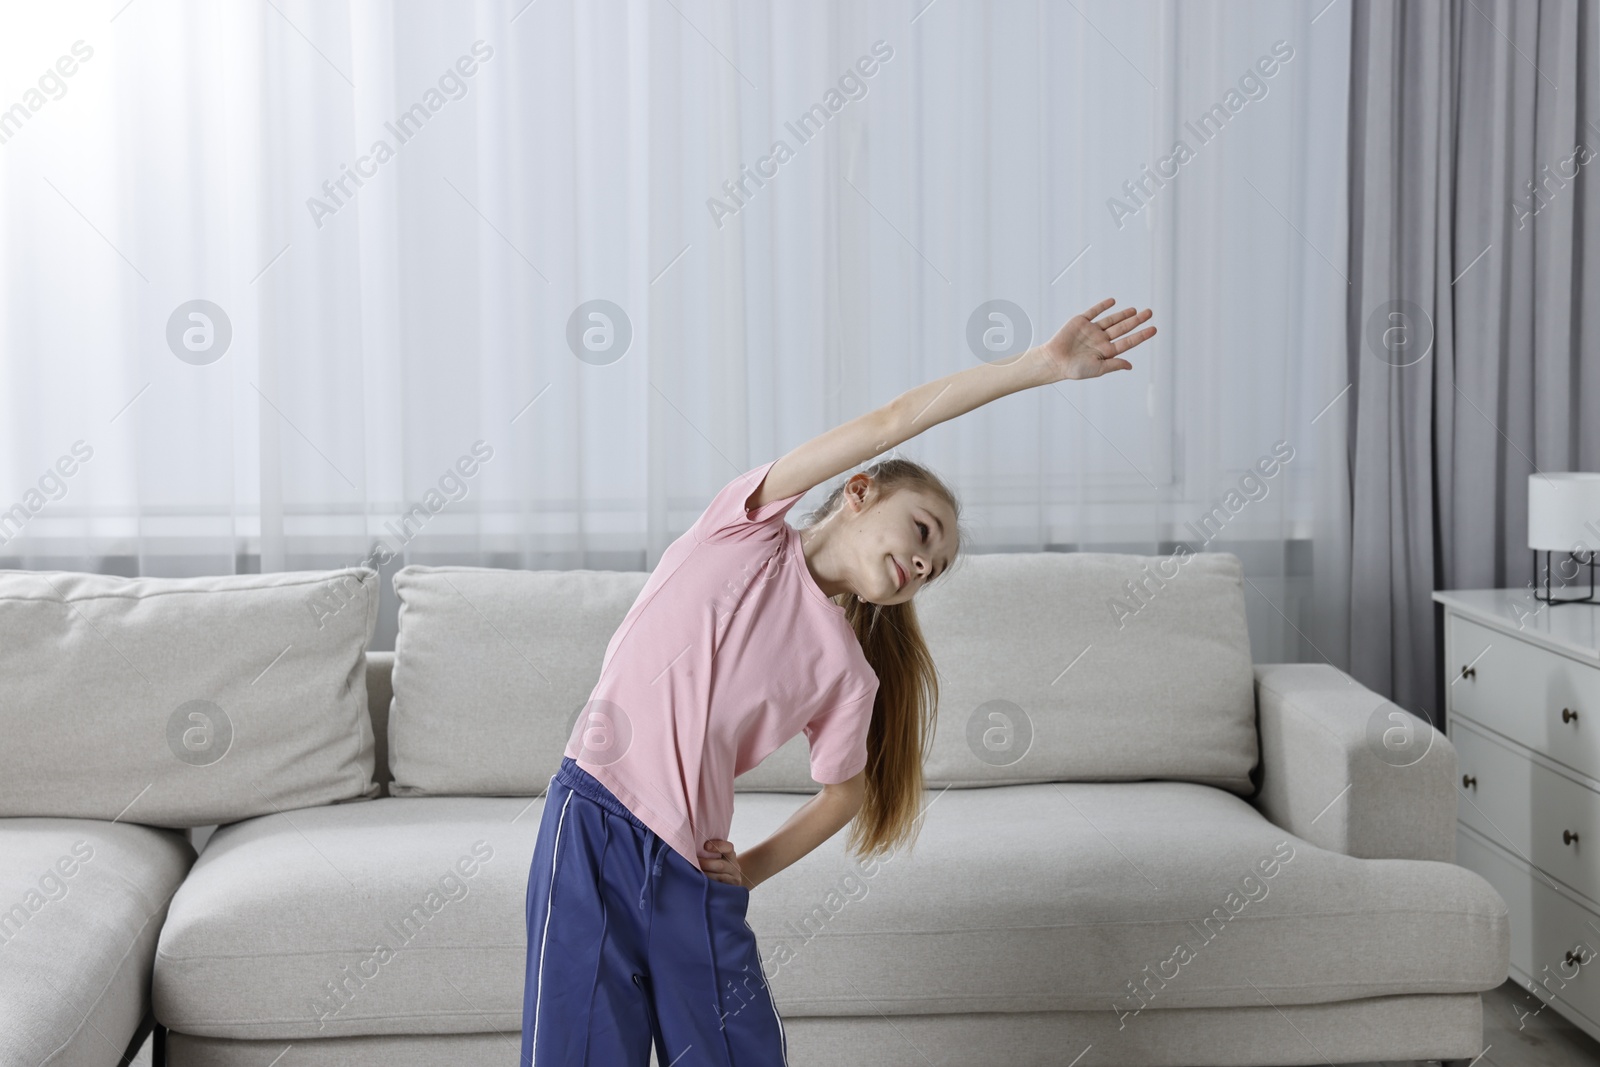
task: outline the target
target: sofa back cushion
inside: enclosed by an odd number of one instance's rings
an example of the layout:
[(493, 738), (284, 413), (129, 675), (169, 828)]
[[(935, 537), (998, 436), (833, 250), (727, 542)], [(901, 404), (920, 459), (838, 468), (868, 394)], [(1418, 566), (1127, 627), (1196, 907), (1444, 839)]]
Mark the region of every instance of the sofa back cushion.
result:
[[(559, 764), (577, 718), (599, 678), (607, 646), (649, 577), (649, 572), (580, 570), (534, 571), (474, 567), (408, 565), (394, 574), (400, 616), (390, 677), (393, 694), (388, 710), (388, 793), (392, 796), (461, 795), (535, 795), (544, 791)], [(815, 792), (819, 787), (809, 776), (809, 745), (801, 733), (735, 782), (736, 790)]]
[[(925, 771), (930, 787), (1045, 781), (1171, 779), (1205, 782), (1248, 795), (1257, 753), (1252, 670), (1239, 560), (1228, 553), (1146, 556), (1096, 553), (975, 554), (916, 599), (918, 616), (941, 675), (939, 726)], [(599, 674), (610, 639), (645, 583), (647, 572), (531, 571), (412, 565), (394, 575), (400, 608), (389, 732), (392, 795), (533, 795), (544, 791)], [(807, 739), (800, 733), (734, 783), (737, 791), (813, 792)]]
[(581, 570), (535, 571), (459, 566), (407, 565), (393, 575), (399, 607), (388, 740), (391, 796), (466, 795), (534, 795), (542, 792), (557, 769), (575, 721), (598, 680), (608, 643), (647, 580), (649, 572)]
[(53, 816), (113, 820), (172, 828), (218, 824), (279, 811), (378, 795), (372, 779), (374, 739), (366, 706), (365, 648), (375, 628), (379, 591), (376, 571), (360, 567), (337, 570), (176, 578), (134, 578), (56, 571), (0, 571), (0, 816)]
[(1242, 591), (1242, 566), (1232, 553), (1181, 553), (1151, 556), (1094, 552), (975, 554), (916, 598), (918, 619), (940, 674), (937, 736), (924, 769), (929, 786), (1055, 781), (1184, 780), (1249, 794), (1258, 752), (1251, 655)]

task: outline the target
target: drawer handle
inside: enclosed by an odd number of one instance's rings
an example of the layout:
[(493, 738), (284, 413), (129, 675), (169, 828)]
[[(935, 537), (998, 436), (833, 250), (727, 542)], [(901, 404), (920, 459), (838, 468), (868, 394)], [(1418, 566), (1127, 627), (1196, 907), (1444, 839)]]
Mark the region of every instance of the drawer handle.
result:
[(1563, 830), (1563, 843), (1569, 845), (1579, 841), (1579, 834), (1568, 830)]
[(1463, 787), (1476, 787), (1477, 781), (1476, 777), (1471, 775), (1463, 775)]
[(1474, 679), (1476, 672), (1474, 667), (1470, 666), (1463, 666), (1461, 670), (1461, 678)]
[(1567, 708), (1562, 708), (1562, 722), (1567, 723), (1578, 720), (1578, 711)]

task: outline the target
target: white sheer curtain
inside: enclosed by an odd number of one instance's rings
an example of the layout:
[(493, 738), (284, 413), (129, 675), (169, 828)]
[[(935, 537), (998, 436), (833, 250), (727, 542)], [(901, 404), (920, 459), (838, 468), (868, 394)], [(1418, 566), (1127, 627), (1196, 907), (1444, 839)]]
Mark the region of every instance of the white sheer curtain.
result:
[[(1132, 355), (1136, 370), (1012, 396), (903, 445), (957, 487), (977, 550), (1233, 551), (1243, 559), (1256, 660), (1346, 659), (1339, 578), (1349, 559), (1343, 400), (1349, 5), (1149, 2), (644, 2), (371, 3), (283, 0), (221, 5), (114, 0), (96, 7), (11, 7), (0, 45), (0, 453), (0, 566), (158, 575), (314, 568), (382, 560), (535, 568), (648, 568), (725, 480), (924, 381), (976, 363), (968, 332), (979, 305), (1003, 299), (1021, 310), (1036, 342), (1102, 296), (1154, 310), (1160, 335)], [(390, 603), (377, 644), (393, 639)]]

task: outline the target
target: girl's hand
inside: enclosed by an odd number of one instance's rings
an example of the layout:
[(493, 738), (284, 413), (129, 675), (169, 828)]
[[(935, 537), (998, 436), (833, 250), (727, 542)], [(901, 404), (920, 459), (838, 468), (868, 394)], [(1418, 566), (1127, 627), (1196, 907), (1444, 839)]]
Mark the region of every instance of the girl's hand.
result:
[(1108, 297), (1084, 313), (1073, 317), (1042, 347), (1049, 382), (1071, 379), (1078, 380), (1098, 377), (1115, 370), (1132, 369), (1132, 364), (1119, 356), (1156, 334), (1156, 328), (1152, 326), (1133, 334), (1128, 333), (1152, 315), (1150, 308), (1138, 313), (1130, 307), (1094, 320), (1116, 302)]
[(701, 857), (701, 869), (708, 877), (720, 881), (749, 888), (753, 887), (751, 883), (746, 882), (737, 854), (731, 842), (721, 839), (711, 839), (706, 841), (704, 847), (714, 854), (712, 858)]

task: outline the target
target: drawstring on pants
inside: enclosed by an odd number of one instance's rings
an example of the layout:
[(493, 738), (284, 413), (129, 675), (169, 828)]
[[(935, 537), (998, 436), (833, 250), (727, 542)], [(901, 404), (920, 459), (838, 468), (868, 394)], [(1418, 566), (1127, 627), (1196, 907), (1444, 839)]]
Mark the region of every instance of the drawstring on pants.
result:
[(639, 906), (642, 910), (646, 905), (646, 893), (652, 874), (660, 875), (663, 856), (656, 856), (658, 844), (664, 846), (665, 842), (653, 835), (643, 835), (647, 838), (644, 856), (645, 875), (640, 887)]

